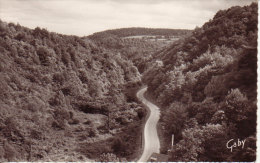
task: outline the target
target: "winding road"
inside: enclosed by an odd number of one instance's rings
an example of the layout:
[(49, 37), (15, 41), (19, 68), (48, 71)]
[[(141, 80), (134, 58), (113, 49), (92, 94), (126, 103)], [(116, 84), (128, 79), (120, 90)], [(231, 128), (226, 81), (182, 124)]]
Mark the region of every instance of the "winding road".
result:
[(160, 145), (156, 127), (160, 116), (160, 111), (158, 107), (150, 102), (146, 99), (145, 100), (144, 95), (145, 91), (146, 93), (147, 87), (141, 89), (137, 92), (137, 96), (140, 101), (150, 109), (150, 113), (149, 117), (146, 122), (144, 130), (144, 149), (141, 158), (137, 161), (140, 162), (147, 162), (147, 161), (152, 154), (153, 153), (159, 153)]

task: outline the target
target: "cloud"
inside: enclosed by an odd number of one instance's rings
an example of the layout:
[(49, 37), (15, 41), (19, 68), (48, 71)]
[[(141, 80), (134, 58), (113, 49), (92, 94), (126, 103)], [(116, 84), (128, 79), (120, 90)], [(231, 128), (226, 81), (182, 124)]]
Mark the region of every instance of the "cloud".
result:
[(213, 0), (209, 1), (205, 0), (126, 0), (7, 0), (0, 0), (0, 16), (4, 21), (13, 22), (18, 22), (22, 25), (33, 28), (37, 26), (47, 28), (48, 30), (66, 34), (73, 34), (81, 36), (108, 29), (127, 27), (145, 27), (168, 28), (181, 28), (192, 29), (198, 26), (200, 26), (214, 16), (217, 11), (221, 9), (225, 9), (231, 6), (238, 5), (243, 5), (250, 4), (253, 0)]

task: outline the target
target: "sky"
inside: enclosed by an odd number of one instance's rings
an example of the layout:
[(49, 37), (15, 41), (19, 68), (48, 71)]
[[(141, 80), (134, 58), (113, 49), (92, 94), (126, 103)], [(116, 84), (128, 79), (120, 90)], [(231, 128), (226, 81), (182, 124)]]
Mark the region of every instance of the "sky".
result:
[(201, 26), (210, 19), (212, 19), (217, 11), (223, 9), (238, 5), (241, 6), (248, 5), (258, 0), (0, 0), (0, 20), (8, 22), (19, 23), (20, 25), (32, 28), (38, 27), (45, 28), (50, 31), (65, 34), (71, 35), (86, 36), (96, 32), (112, 29), (130, 27), (164, 28), (181, 29), (193, 29)]

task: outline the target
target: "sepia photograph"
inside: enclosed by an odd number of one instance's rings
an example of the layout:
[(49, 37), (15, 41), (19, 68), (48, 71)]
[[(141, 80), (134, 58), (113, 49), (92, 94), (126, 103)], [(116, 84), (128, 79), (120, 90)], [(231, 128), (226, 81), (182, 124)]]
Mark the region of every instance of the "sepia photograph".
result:
[(92, 0), (0, 0), (0, 162), (257, 162), (257, 78), (258, 0)]

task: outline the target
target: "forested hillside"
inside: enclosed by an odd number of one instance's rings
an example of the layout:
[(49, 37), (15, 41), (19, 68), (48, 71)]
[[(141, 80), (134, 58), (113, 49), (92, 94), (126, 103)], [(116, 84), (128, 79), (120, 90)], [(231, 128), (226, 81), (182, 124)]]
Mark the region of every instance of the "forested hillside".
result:
[[(257, 15), (258, 5), (253, 2), (250, 6), (240, 7), (236, 6), (229, 9), (217, 12), (213, 19), (206, 23), (200, 28), (196, 28), (193, 32), (191, 36), (180, 40), (159, 54), (162, 64), (156, 64), (146, 72), (143, 77), (144, 82), (148, 85), (148, 92), (162, 108), (160, 123), (164, 137), (162, 152), (165, 153), (170, 147), (171, 135), (175, 134), (175, 144), (171, 153), (170, 161), (254, 161), (256, 158), (256, 105), (257, 101), (256, 97), (257, 65)], [(238, 140), (246, 140), (244, 149), (234, 147), (232, 152), (226, 147), (226, 143), (231, 139)]]
[(0, 21), (0, 107), (0, 161), (37, 161), (41, 160), (48, 161), (75, 161), (80, 160), (87, 161), (87, 158), (106, 161), (113, 159), (118, 160), (124, 157), (128, 159), (136, 152), (138, 147), (136, 144), (140, 134), (140, 129), (139, 125), (145, 114), (145, 110), (140, 107), (132, 98), (125, 93), (126, 87), (140, 84), (140, 75), (137, 69), (132, 62), (124, 57), (119, 53), (109, 50), (104, 46), (97, 45), (92, 41), (88, 39), (84, 39), (74, 36), (68, 36), (49, 32), (38, 27), (33, 30), (22, 26)]

